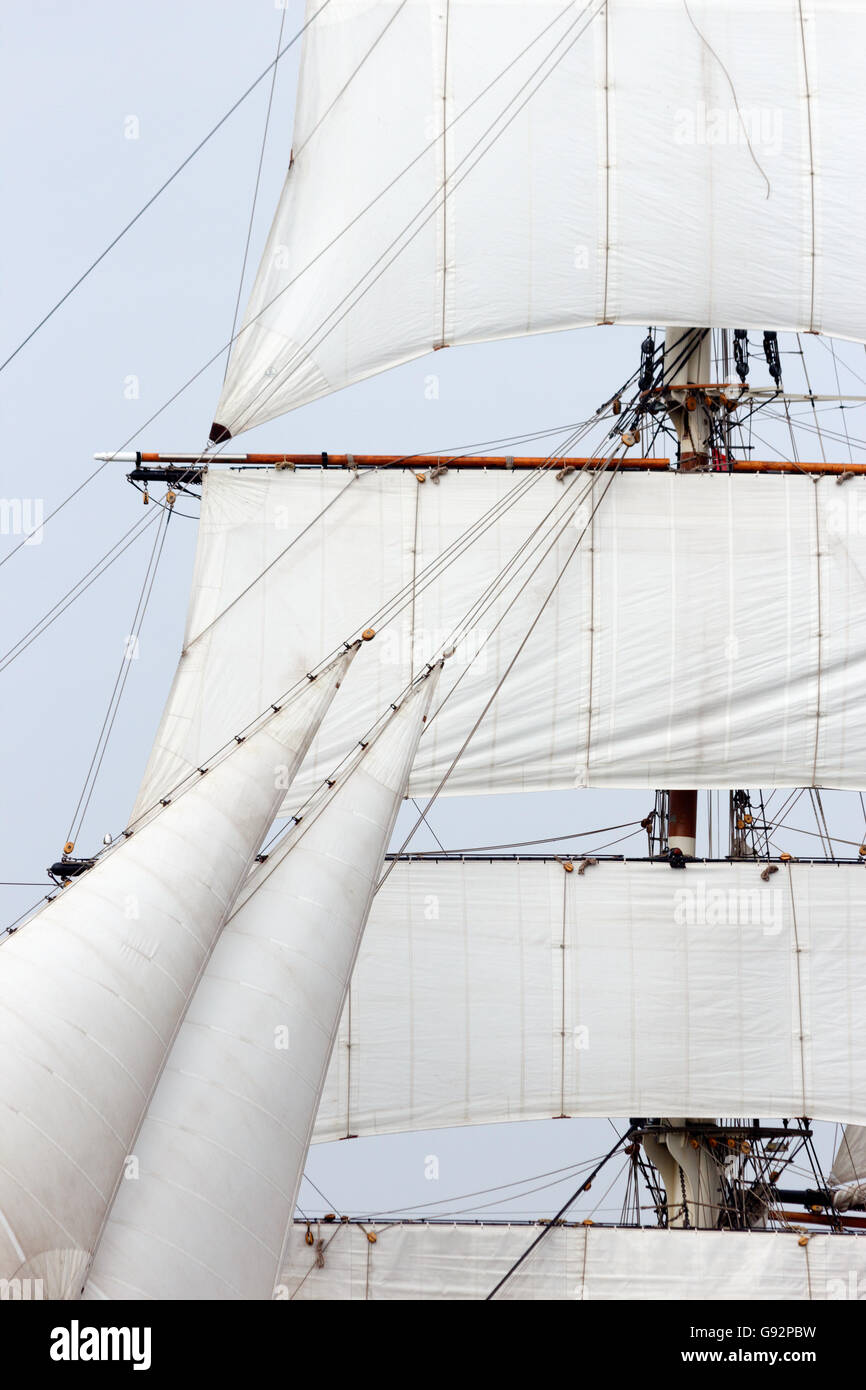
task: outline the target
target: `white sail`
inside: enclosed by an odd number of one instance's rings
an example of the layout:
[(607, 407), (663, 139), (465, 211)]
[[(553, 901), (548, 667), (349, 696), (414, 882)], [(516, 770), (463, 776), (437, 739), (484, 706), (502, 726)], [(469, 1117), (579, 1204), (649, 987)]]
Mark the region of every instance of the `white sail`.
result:
[(177, 1029), (220, 928), (275, 813), (284, 781), (298, 765), (351, 657), (349, 653), (277, 711), (158, 814), (69, 887), (0, 946), (0, 1278), (40, 1277), (48, 1298), (76, 1297), (118, 1181), (136, 1176), (130, 1149)]
[(183, 1024), (137, 1142), (138, 1181), (122, 1184), (95, 1259), (88, 1297), (269, 1298), (278, 1277), (283, 1240), (292, 1217), (317, 1105), (355, 956), (438, 673), (438, 667), (405, 700), (317, 808), (310, 807), (288, 841), (252, 877), (213, 954)]
[(866, 1122), (866, 1041), (861, 1005), (866, 989), (866, 877), (860, 867), (795, 864), (762, 881), (760, 863), (693, 863), (684, 871), (672, 871), (666, 863), (604, 862), (569, 874), (558, 861), (414, 861), (398, 862), (377, 896), (357, 964), (318, 1113), (316, 1141), (398, 1131), (562, 1116), (655, 1115), (803, 1115), (832, 1120)]
[(855, 1180), (866, 1182), (866, 1127), (855, 1125), (846, 1125), (834, 1159), (830, 1178), (833, 1183), (839, 1184), (848, 1183)]
[[(812, 1300), (863, 1299), (866, 1286), (866, 1240), (829, 1234), (813, 1235), (802, 1245), (798, 1231), (772, 1232), (678, 1231), (600, 1228), (579, 1225), (553, 1228), (499, 1292), (496, 1300)], [(312, 1224), (313, 1245), (306, 1244), (307, 1227), (301, 1222), (294, 1226), (277, 1296), (287, 1301), (334, 1300), (483, 1300), (541, 1232), (536, 1224), (371, 1224)]]
[(333, 0), (306, 32), (293, 139), (293, 158), (215, 416), (222, 435), (238, 433), (329, 392), (440, 347), (601, 323), (735, 326), (805, 330), (863, 339), (866, 310), (859, 229), (866, 217), (866, 190), (851, 174), (851, 153), (866, 141), (860, 54), (866, 46), (866, 9), (860, 0), (690, 0), (611, 0), (569, 4), (559, 0), (407, 0)]
[(847, 1210), (854, 1206), (861, 1207), (866, 1205), (866, 1127), (850, 1124), (845, 1127), (834, 1160), (828, 1183), (833, 1193), (834, 1206), (841, 1210)]
[(419, 483), (411, 469), (353, 473), (316, 469), (242, 474), (212, 471), (207, 477), (184, 649), (139, 796), (139, 807), (149, 803), (308, 669), (375, 619), (378, 637), (347, 677), (345, 696), (331, 711), (286, 811), (336, 764), (388, 702), (483, 601), (447, 669), (409, 784), (415, 796), (434, 791), (514, 658), (554, 585), (556, 591), (445, 786), (446, 795), (604, 786), (866, 786), (866, 478), (838, 487), (830, 477), (624, 473), (591, 481), (585, 476), (452, 470), (435, 485)]

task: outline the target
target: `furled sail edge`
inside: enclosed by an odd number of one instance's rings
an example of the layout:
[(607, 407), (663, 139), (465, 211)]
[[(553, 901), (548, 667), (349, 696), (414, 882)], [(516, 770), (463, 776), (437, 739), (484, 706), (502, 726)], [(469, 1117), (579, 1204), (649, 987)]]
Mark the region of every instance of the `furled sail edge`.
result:
[[(257, 869), (211, 957), (154, 1096), (138, 1140), (139, 1178), (120, 1188), (94, 1263), (86, 1297), (269, 1297), (279, 1273), (281, 1236), (290, 1224), (317, 1103), (356, 952), (440, 667), (434, 666), (418, 682), (334, 784), (323, 789), (270, 860)], [(277, 912), (270, 895), (281, 888)]]

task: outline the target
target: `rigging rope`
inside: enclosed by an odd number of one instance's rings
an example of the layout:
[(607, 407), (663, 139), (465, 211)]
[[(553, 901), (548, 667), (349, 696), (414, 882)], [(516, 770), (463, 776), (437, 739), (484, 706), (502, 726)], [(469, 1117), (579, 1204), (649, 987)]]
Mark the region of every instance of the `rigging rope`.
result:
[[(586, 5), (580, 16), (569, 27), (538, 66), (460, 160), (435, 192), (423, 203), (420, 211), (413, 216), (355, 284), (334, 307), (322, 322), (293, 352), (287, 363), (248, 401), (243, 415), (224, 425), (235, 435), (248, 427), (252, 409), (262, 397), (262, 403), (285, 383), (280, 378), (303, 365), (375, 285), (430, 221), (441, 211), (442, 203), (461, 184), (488, 153), (572, 49), (604, 7), (606, 0), (601, 0), (600, 4), (531, 92), (516, 108), (474, 162), (454, 181), (454, 176), (471, 157), (533, 79), (590, 7)], [(434, 205), (389, 261), (381, 267), (349, 307), (325, 329), (326, 325), (405, 235), (434, 199)]]
[[(592, 512), (589, 520), (572, 548), (544, 600), (478, 717), (426, 805), (423, 814), (427, 814), (450, 776), (454, 768), (485, 717), (545, 611), (581, 542), (598, 507), (609, 489), (617, 471), (616, 465), (610, 472), (608, 481)], [(565, 529), (570, 523), (567, 519), (529, 577), (532, 577), (561, 537)], [(403, 853), (421, 821), (417, 821), (402, 844), (399, 853)], [(391, 872), (395, 861), (391, 861), (377, 887), (377, 892)]]
[(97, 267), (166, 190), (272, 70), (301, 37), (332, 0), (324, 0), (322, 4), (305, 22), (271, 63), (266, 67), (147, 201), (85, 270), (71, 286), (0, 365), (0, 373), (12, 361)]
[[(277, 45), (277, 56), (273, 63), (262, 139), (241, 266), (237, 294), (233, 313), (230, 342), (234, 341), (239, 313), (258, 198), (271, 115), (275, 85), (287, 10), (284, 5), (282, 9)], [(227, 376), (230, 357), (230, 351), (226, 358), (225, 376)]]
[(66, 838), (68, 842), (74, 842), (80, 829), (89, 806), (118, 712), (131, 665), (137, 650), (137, 645), (159, 564), (171, 515), (170, 511), (166, 511), (160, 521), (140, 593), (131, 628), (97, 742)]
[(49, 610), (9, 649), (0, 658), (0, 673), (10, 665), (70, 607), (131, 546), (158, 517), (158, 511), (147, 517), (140, 517), (108, 551)]
[(589, 1189), (594, 1178), (614, 1154), (635, 1132), (636, 1126), (630, 1125), (625, 1134), (618, 1138), (616, 1143), (602, 1159), (585, 1182), (577, 1190), (531, 1243), (523, 1253), (512, 1265), (487, 1296), (486, 1301), (491, 1301), (529, 1255), (555, 1226), (583, 1192)]
[[(458, 855), (481, 854), (507, 849), (523, 848), (604, 833), (615, 830), (625, 829), (640, 825), (639, 820), (625, 823), (583, 831), (543, 837), (539, 839), (521, 842), (508, 841), (504, 844), (457, 848), (443, 851), (448, 855)], [(413, 859), (434, 856), (436, 851), (416, 851), (407, 856)]]

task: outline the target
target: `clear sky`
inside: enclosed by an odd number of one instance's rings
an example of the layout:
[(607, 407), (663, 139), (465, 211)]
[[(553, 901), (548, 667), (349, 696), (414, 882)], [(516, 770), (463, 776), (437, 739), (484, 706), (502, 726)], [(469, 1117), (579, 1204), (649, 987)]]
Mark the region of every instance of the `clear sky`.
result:
[[(70, 5), (34, 0), (5, 14), (0, 102), (4, 109), (1, 358), (19, 341), (274, 56), (282, 11), (270, 0), (153, 0), (145, 7), (86, 0)], [(268, 91), (265, 82), (0, 378), (3, 430), (1, 495), (55, 506), (88, 476), (94, 452), (128, 448), (198, 450), (206, 439), (224, 368), (218, 362), (153, 423), (142, 426), (230, 335)], [(426, 392), (427, 358), (345, 391), (244, 436), (243, 448), (364, 453), (434, 451), (584, 419), (636, 367), (641, 330), (606, 328), (438, 353), (438, 397)], [(39, 882), (62, 848), (121, 661), (150, 547), (142, 539), (3, 672), (1, 880)], [(608, 1123), (570, 1121), (402, 1136), (321, 1147), (312, 1154), (308, 1171), (337, 1209), (364, 1212), (443, 1198), (553, 1169), (610, 1146)], [(196, 528), (194, 519), (173, 518), (140, 644), (78, 847), (94, 849), (128, 814), (179, 652)], [(123, 464), (112, 464), (47, 526), (40, 544), (25, 547), (3, 567), (2, 650), (6, 651), (139, 517), (142, 498), (125, 482)], [(503, 841), (630, 820), (651, 808), (651, 793), (574, 792), (544, 797), (463, 799), (438, 804), (433, 823), (445, 845)], [(255, 220), (247, 287), (285, 175), (291, 139), (296, 50), (281, 63)], [(838, 795), (827, 800), (832, 829), (859, 838), (864, 818), (855, 797)], [(513, 1214), (546, 1214), (562, 1196), (558, 1186), (510, 1204)], [(39, 887), (1, 887), (4, 922), (38, 897)], [(851, 371), (866, 375), (863, 349), (846, 345), (844, 390), (864, 390)], [(827, 353), (809, 344), (815, 386), (834, 390)], [(292, 34), (302, 21), (302, 0), (289, 0), (284, 33)], [(423, 1163), (431, 1152), (441, 1160), (434, 1197)], [(304, 1209), (321, 1211), (325, 1203), (305, 1186)], [(196, 505), (183, 498), (177, 512), (196, 514)], [(1, 536), (0, 555), (18, 538)], [(806, 840), (789, 847), (809, 854)]]

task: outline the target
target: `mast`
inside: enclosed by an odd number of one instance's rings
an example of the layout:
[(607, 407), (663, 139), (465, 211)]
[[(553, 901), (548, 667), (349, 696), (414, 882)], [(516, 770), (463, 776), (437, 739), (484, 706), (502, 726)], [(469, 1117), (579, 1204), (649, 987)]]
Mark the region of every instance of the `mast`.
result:
[[(664, 399), (678, 438), (678, 468), (689, 471), (705, 466), (709, 457), (711, 430), (710, 411), (693, 389), (697, 386), (706, 387), (710, 380), (710, 356), (711, 334), (708, 328), (667, 328), (665, 332), (663, 384), (666, 389)], [(697, 789), (671, 789), (668, 794), (668, 851), (688, 859), (695, 857), (697, 821)]]
[[(668, 1226), (714, 1228), (718, 1223), (724, 1199), (724, 1163), (719, 1161), (703, 1135), (696, 1137), (685, 1117), (663, 1119), (655, 1132), (642, 1135), (645, 1152), (660, 1174), (665, 1188)], [(664, 342), (663, 399), (678, 439), (678, 468), (686, 472), (706, 468), (710, 455), (712, 423), (706, 392), (719, 390), (710, 386), (711, 364), (711, 329), (692, 327), (666, 329)], [(698, 795), (697, 789), (669, 789), (668, 794), (668, 850), (672, 867), (682, 867), (696, 855)]]
[(705, 466), (709, 458), (711, 434), (711, 418), (705, 391), (719, 392), (720, 387), (710, 385), (711, 365), (711, 329), (693, 328), (666, 328), (664, 347), (664, 371), (665, 403), (678, 437), (678, 467), (686, 471)]

